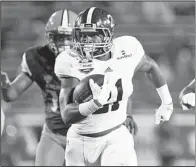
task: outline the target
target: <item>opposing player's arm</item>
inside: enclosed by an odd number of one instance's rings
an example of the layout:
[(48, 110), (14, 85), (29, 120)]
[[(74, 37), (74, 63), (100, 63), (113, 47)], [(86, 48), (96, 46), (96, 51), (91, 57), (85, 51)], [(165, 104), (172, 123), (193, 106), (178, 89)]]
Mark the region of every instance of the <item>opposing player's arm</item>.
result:
[(166, 80), (165, 80), (161, 71), (159, 67), (155, 61), (147, 55), (145, 54), (142, 58), (140, 62), (136, 68), (136, 71), (141, 71), (145, 72), (145, 73), (147, 77), (153, 84), (156, 88), (159, 95), (161, 99), (163, 104), (168, 104), (172, 103), (172, 99), (167, 85)]
[(184, 95), (190, 93), (195, 93), (195, 79), (193, 79), (188, 85), (184, 87), (180, 93), (179, 97), (180, 101)]
[(20, 74), (11, 82), (10, 82), (8, 77), (6, 73), (1, 71), (1, 83), (2, 95), (4, 99), (6, 102), (10, 102), (15, 100), (24, 92), (32, 85), (33, 81), (30, 76), (31, 75), (28, 68), (26, 61), (26, 59), (23, 55), (23, 61), (22, 59), (21, 67), (22, 69)]
[(181, 105), (183, 110), (188, 110), (194, 107), (195, 107), (195, 79), (193, 79), (188, 85), (184, 87), (182, 91), (180, 92), (179, 97), (179, 102)]

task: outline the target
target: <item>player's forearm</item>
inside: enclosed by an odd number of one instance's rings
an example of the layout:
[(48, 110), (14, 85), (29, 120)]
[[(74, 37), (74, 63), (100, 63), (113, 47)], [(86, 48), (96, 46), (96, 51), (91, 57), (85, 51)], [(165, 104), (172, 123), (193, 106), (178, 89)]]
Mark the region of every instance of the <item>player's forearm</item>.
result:
[(182, 90), (179, 95), (179, 100), (182, 101), (182, 97), (187, 94), (190, 93), (195, 93), (195, 79), (193, 80), (188, 84), (190, 85), (188, 85), (182, 89)]
[(71, 104), (67, 104), (64, 108), (65, 109), (61, 109), (61, 115), (62, 119), (65, 124), (73, 124), (78, 122), (84, 119), (85, 118), (87, 117), (82, 115), (81, 114), (79, 111), (79, 105), (75, 103), (69, 103)]
[(192, 91), (193, 92), (195, 93), (195, 79), (193, 79), (188, 86), (188, 89), (189, 87)]
[(7, 85), (7, 87), (2, 88), (2, 94), (4, 101), (9, 102), (14, 101), (19, 95), (15, 88), (12, 84), (8, 84), (10, 85)]
[(186, 88), (185, 86), (181, 92), (180, 91), (180, 96), (183, 96), (184, 95), (192, 92), (192, 88), (191, 90), (187, 85)]
[(169, 91), (168, 86), (159, 67), (155, 61), (151, 59), (150, 64), (151, 62), (151, 68), (149, 68), (149, 69), (146, 73), (146, 75), (148, 78), (154, 85), (155, 86), (158, 93), (162, 101), (162, 103), (167, 104), (168, 104), (172, 103), (172, 99)]
[(63, 108), (61, 108), (61, 115), (63, 120), (65, 124), (73, 124), (78, 122), (84, 119), (88, 116), (92, 114), (100, 108), (101, 108), (96, 100), (93, 99), (89, 101), (81, 104), (72, 103), (68, 104)]
[(10, 102), (15, 100), (25, 91), (32, 85), (33, 81), (27, 76), (25, 75), (27, 74), (22, 73), (21, 74), (17, 76), (14, 80), (15, 81), (9, 82), (8, 82), (2, 86), (2, 95), (4, 99), (6, 102)]
[(148, 78), (153, 84), (156, 88), (160, 88), (162, 86), (166, 84), (166, 82), (161, 71), (159, 67), (155, 61), (151, 59), (150, 61), (150, 65), (151, 64), (149, 69), (148, 70), (147, 72), (146, 70), (146, 75)]

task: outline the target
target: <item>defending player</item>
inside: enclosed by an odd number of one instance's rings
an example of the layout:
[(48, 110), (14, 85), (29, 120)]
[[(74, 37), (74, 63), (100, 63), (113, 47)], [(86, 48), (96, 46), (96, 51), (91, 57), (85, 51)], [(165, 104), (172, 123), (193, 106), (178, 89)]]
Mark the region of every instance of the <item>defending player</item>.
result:
[(182, 91), (180, 92), (179, 99), (181, 105), (183, 110), (187, 110), (191, 109), (195, 107), (195, 79), (193, 79), (188, 85), (184, 87)]
[[(75, 49), (63, 52), (57, 57), (55, 67), (55, 72), (61, 80), (62, 88), (60, 94), (60, 100), (61, 114), (64, 122), (72, 125), (68, 131), (67, 137), (66, 160), (66, 165), (69, 166), (119, 166), (123, 165), (130, 166), (137, 165), (137, 158), (134, 148), (134, 144), (132, 136), (125, 127), (122, 125), (126, 118), (127, 99), (133, 92), (132, 78), (134, 75), (135, 71), (143, 71), (153, 83), (162, 101), (161, 105), (157, 110), (155, 116), (155, 123), (158, 124), (162, 121), (168, 121), (173, 111), (173, 105), (171, 96), (166, 82), (157, 64), (149, 57), (145, 53), (142, 46), (138, 40), (131, 36), (124, 36), (113, 39), (114, 31), (114, 21), (111, 15), (107, 12), (98, 8), (92, 7), (80, 13), (76, 20), (74, 33)], [(87, 102), (79, 104), (74, 103), (69, 100), (73, 88), (84, 78), (94, 74), (104, 74), (104, 83), (102, 87), (98, 86), (92, 79), (89, 83), (93, 94), (93, 99)]]
[(35, 81), (41, 89), (43, 94), (45, 106), (45, 112), (46, 116), (41, 138), (37, 148), (35, 164), (37, 166), (62, 166), (64, 163), (65, 154), (66, 138), (67, 130), (69, 126), (64, 124), (61, 117), (59, 109), (59, 100), (60, 85), (60, 81), (54, 73), (54, 69), (55, 59), (58, 54), (63, 51), (71, 47), (73, 42), (72, 35), (73, 22), (75, 21), (77, 14), (72, 11), (64, 9), (56, 12), (52, 14), (47, 23), (45, 29), (47, 40), (47, 45), (43, 46), (38, 46), (29, 48), (25, 51), (23, 56), (21, 65), (22, 71), (16, 78), (13, 82), (9, 82), (9, 80), (6, 73), (1, 72), (1, 79), (3, 91), (3, 94), (5, 101), (10, 102), (15, 100), (31, 86)]

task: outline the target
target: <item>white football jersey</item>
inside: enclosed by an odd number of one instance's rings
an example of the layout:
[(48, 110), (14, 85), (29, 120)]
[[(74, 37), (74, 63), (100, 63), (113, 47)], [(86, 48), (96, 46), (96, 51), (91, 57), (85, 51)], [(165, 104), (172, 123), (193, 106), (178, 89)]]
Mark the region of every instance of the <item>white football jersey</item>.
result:
[[(97, 74), (109, 75), (112, 80), (113, 87), (117, 86), (122, 88), (122, 92), (120, 94), (116, 93), (116, 99), (121, 100), (112, 104), (106, 105), (106, 108), (101, 109), (101, 113), (97, 114), (95, 113), (89, 116), (84, 120), (72, 125), (71, 129), (74, 129), (77, 133), (82, 134), (97, 133), (114, 127), (124, 122), (126, 118), (127, 106), (128, 97), (132, 94), (133, 90), (132, 79), (135, 70), (140, 61), (144, 55), (144, 51), (142, 46), (138, 40), (134, 37), (130, 36), (124, 36), (113, 39), (113, 46), (111, 51), (112, 55), (112, 58), (106, 61), (103, 61), (95, 59), (94, 60), (93, 70), (87, 73), (81, 70), (83, 68), (79, 62), (77, 56), (72, 55), (72, 51), (66, 51), (61, 53), (56, 59), (55, 68), (55, 72), (58, 77), (65, 76), (69, 76), (77, 78), (80, 80), (90, 75)], [(89, 64), (90, 69), (91, 64)], [(88, 66), (88, 64), (85, 65)]]

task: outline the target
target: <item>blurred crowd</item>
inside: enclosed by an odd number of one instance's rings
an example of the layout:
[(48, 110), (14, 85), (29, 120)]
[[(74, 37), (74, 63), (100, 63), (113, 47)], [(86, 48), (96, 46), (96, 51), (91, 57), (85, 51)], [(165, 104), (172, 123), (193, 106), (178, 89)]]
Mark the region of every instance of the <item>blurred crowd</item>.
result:
[[(70, 9), (78, 13), (88, 7), (93, 6), (104, 8), (112, 14), (116, 22), (116, 36), (127, 35), (135, 36), (142, 44), (146, 53), (157, 61), (166, 78), (172, 93), (174, 101), (175, 112), (181, 114), (176, 121), (182, 120), (186, 122), (182, 125), (177, 123), (172, 126), (168, 123), (164, 123), (158, 128), (154, 126), (153, 119), (154, 109), (160, 101), (153, 87), (147, 81), (141, 82), (140, 73), (135, 78), (135, 91), (132, 98), (133, 102), (132, 109), (139, 127), (138, 137), (136, 137), (136, 152), (138, 149), (139, 165), (164, 165), (168, 166), (180, 163), (180, 164), (193, 165), (195, 152), (189, 144), (193, 144), (195, 139), (192, 134), (194, 130), (193, 110), (188, 113), (183, 113), (178, 102), (178, 95), (181, 89), (195, 77), (195, 2), (91, 2), (77, 2), (73, 1), (67, 2), (38, 2), (34, 1), (30, 2), (6, 2), (2, 2), (1, 47), (2, 51), (1, 58), (1, 68), (8, 73), (12, 80), (20, 70), (20, 65), (22, 54), (26, 48), (35, 45), (45, 45), (45, 37), (44, 28), (48, 18), (54, 11), (65, 8)], [(44, 122), (42, 97), (38, 88), (35, 84), (31, 89), (26, 92), (19, 100), (11, 104), (2, 103), (6, 111), (6, 128), (1, 142), (1, 165), (9, 165), (13, 166), (22, 165), (33, 165), (36, 146), (39, 139), (42, 128), (42, 123)], [(143, 155), (145, 153), (153, 156), (152, 157)], [(154, 139), (147, 139), (146, 135)], [(187, 138), (181, 137), (180, 134), (186, 136)], [(157, 143), (156, 149), (152, 146)], [(181, 161), (176, 162), (177, 159), (181, 159)], [(151, 98), (148, 97), (150, 92)]]

